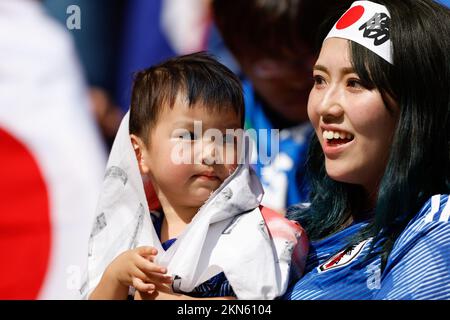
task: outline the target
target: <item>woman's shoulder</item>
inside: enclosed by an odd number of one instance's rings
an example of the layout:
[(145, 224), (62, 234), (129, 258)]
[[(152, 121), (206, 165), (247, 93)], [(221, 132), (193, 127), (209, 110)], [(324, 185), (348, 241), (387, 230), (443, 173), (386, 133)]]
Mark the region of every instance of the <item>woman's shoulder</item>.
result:
[(432, 196), (422, 207), (418, 214), (416, 215), (415, 220), (419, 221), (423, 220), (424, 223), (437, 222), (448, 222), (450, 215), (450, 199), (448, 194), (438, 194)]
[(436, 254), (442, 251), (446, 251), (450, 242), (450, 225), (449, 221), (450, 209), (450, 200), (449, 195), (434, 195), (429, 199), (425, 203), (416, 215), (412, 219), (396, 240), (393, 247), (389, 260), (395, 260), (399, 261), (408, 256), (421, 257), (428, 253)]
[(447, 267), (450, 256), (450, 225), (449, 221), (450, 209), (450, 200), (449, 195), (435, 195), (428, 199), (416, 215), (397, 239), (389, 256), (383, 277), (382, 287), (377, 297), (381, 299), (450, 299), (450, 288), (441, 285), (450, 281), (450, 274)]
[(423, 205), (419, 211), (411, 220), (397, 240), (395, 247), (400, 247), (426, 236), (438, 236), (442, 228), (446, 229), (450, 228), (449, 220), (450, 216), (450, 198), (448, 194), (437, 194), (429, 198)]

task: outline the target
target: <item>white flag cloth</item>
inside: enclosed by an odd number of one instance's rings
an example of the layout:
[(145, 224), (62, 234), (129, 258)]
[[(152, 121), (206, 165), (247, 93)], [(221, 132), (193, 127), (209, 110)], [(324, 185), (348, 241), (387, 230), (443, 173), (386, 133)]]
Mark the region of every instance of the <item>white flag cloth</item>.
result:
[[(301, 229), (283, 217), (273, 215), (264, 220), (259, 207), (263, 192), (262, 186), (247, 162), (240, 164), (233, 174), (215, 191), (171, 247), (166, 251), (162, 248), (151, 219), (142, 180), (133, 148), (130, 141), (128, 127), (129, 113), (122, 121), (109, 158), (102, 193), (97, 210), (95, 223), (90, 237), (87, 280), (81, 290), (86, 299), (98, 283), (106, 267), (116, 256), (125, 251), (140, 246), (154, 246), (158, 251), (156, 262), (168, 268), (168, 273), (174, 277), (173, 287), (176, 291), (189, 292), (215, 275), (223, 271), (234, 291), (239, 299), (272, 299), (282, 294), (287, 288), (293, 250), (302, 234)], [(301, 251), (305, 252), (307, 245), (302, 241)]]
[[(90, 111), (88, 95), (69, 32), (47, 16), (39, 1), (21, 0), (0, 0), (0, 130), (8, 140), (14, 141), (14, 147), (1, 145), (1, 169), (7, 174), (17, 169), (17, 174), (8, 181), (2, 173), (0, 183), (0, 246), (1, 250), (0, 297), (4, 299), (80, 299), (79, 289), (88, 243), (89, 232), (98, 199), (106, 160), (104, 147)], [(13, 245), (4, 246), (4, 242), (13, 241)], [(2, 210), (6, 204), (9, 210)], [(36, 198), (40, 205), (36, 206)]]

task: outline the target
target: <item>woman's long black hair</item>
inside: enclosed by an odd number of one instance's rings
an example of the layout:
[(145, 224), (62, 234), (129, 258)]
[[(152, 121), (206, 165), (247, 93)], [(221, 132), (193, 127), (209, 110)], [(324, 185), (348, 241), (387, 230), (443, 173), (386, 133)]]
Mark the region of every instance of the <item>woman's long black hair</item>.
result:
[[(449, 124), (450, 94), (450, 9), (429, 0), (374, 0), (387, 7), (391, 15), (390, 32), (393, 48), (394, 65), (391, 65), (366, 48), (350, 41), (352, 63), (355, 70), (363, 82), (379, 90), (389, 111), (391, 105), (388, 98), (392, 98), (401, 109), (386, 168), (380, 183), (372, 221), (356, 237), (349, 240), (349, 246), (369, 237), (375, 237), (373, 244), (380, 243), (379, 250), (384, 265), (396, 239), (419, 210), (432, 195), (449, 193), (450, 181), (450, 128)], [(324, 238), (344, 228), (349, 219), (357, 217), (363, 209), (368, 197), (361, 186), (342, 183), (329, 178), (324, 167), (324, 155), (317, 137), (313, 137), (310, 147), (308, 162), (309, 179), (311, 183), (310, 208), (293, 207), (288, 210), (288, 217), (299, 221), (303, 226), (312, 240)]]

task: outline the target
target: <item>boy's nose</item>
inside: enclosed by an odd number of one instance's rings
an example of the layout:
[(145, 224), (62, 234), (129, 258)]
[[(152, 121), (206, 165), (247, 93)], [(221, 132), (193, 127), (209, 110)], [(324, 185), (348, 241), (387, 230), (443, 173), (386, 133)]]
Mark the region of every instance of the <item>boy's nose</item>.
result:
[(209, 142), (204, 141), (203, 144), (202, 151), (201, 156), (202, 154), (202, 163), (207, 165), (211, 165), (217, 163), (218, 159), (216, 158), (217, 154), (216, 146), (214, 142), (212, 141), (207, 141)]

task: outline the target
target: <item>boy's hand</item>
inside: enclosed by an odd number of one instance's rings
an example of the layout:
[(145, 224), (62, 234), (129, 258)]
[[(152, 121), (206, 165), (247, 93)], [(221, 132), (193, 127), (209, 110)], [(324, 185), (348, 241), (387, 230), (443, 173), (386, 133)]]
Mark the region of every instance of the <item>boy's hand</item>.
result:
[(190, 297), (178, 293), (174, 293), (171, 287), (166, 285), (158, 285), (154, 291), (150, 292), (136, 292), (134, 298), (136, 300), (181, 300), (190, 299)]
[(123, 286), (126, 287), (133, 286), (137, 290), (142, 292), (153, 293), (157, 285), (168, 284), (172, 284), (172, 277), (165, 275), (167, 269), (154, 263), (154, 259), (157, 253), (155, 248), (148, 246), (138, 247), (138, 248), (126, 251), (118, 256), (108, 267), (106, 271), (110, 278), (115, 279)]

